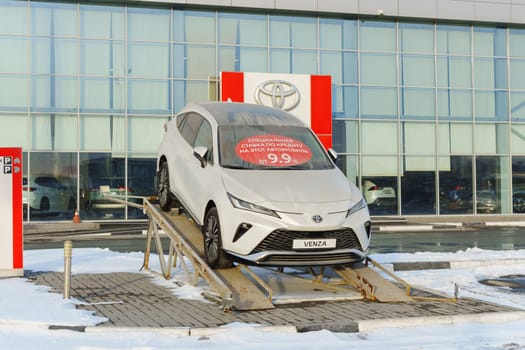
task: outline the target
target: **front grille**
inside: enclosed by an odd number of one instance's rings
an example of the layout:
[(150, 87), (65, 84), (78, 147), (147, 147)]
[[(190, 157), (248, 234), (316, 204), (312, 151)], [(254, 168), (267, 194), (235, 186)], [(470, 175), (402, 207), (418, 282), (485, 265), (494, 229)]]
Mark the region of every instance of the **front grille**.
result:
[[(313, 232), (307, 231), (299, 231), (277, 230), (274, 231), (270, 234), (252, 251), (252, 254), (267, 251), (289, 251), (293, 250), (293, 239), (336, 239), (336, 248), (332, 249), (353, 249), (362, 250), (361, 245), (354, 231), (349, 228), (329, 231), (317, 231)], [(322, 251), (327, 249), (310, 249), (307, 251)]]

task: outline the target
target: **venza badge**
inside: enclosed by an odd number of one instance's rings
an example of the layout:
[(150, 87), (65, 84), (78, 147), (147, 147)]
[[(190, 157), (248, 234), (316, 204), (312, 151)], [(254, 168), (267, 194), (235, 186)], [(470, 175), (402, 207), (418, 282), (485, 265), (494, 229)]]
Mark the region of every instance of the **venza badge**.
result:
[(254, 98), (257, 104), (269, 106), (286, 111), (293, 110), (300, 103), (300, 94), (298, 88), (289, 82), (282, 80), (268, 80), (258, 85), (255, 90), (255, 94)]

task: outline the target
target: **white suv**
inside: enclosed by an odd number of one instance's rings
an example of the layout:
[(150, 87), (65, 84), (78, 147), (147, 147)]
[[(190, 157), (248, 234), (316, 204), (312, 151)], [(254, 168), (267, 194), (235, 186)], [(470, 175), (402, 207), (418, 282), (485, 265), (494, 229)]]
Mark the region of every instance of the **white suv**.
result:
[(370, 216), (365, 200), (360, 192), (335, 165), (329, 153), (322, 146), (313, 132), (294, 116), (283, 111), (258, 105), (216, 102), (188, 106), (166, 124), (158, 158), (158, 194), (160, 207), (167, 212), (177, 201), (203, 230), (205, 259), (212, 268), (230, 267), (233, 260), (255, 264), (275, 266), (312, 266), (344, 264), (364, 259), (370, 243)]

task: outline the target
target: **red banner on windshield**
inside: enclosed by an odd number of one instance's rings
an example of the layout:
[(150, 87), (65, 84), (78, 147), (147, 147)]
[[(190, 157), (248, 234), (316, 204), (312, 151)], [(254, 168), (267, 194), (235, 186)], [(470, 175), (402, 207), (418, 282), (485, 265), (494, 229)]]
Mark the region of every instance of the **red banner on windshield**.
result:
[(248, 137), (240, 141), (236, 146), (236, 153), (240, 158), (249, 163), (265, 166), (282, 167), (298, 165), (308, 162), (312, 157), (312, 153), (309, 147), (299, 140), (284, 136), (267, 134), (269, 135), (259, 135)]

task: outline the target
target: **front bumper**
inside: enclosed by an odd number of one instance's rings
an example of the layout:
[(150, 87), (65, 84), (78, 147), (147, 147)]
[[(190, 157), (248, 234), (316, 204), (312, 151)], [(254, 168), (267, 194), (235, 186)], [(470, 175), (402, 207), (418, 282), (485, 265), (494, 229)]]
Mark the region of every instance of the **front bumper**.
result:
[[(280, 219), (269, 216), (236, 209), (231, 213), (227, 214), (227, 219), (222, 221), (223, 247), (227, 252), (238, 260), (253, 264), (272, 266), (314, 266), (346, 264), (362, 260), (366, 257), (370, 240), (371, 226), (367, 207), (345, 218), (346, 213), (333, 213), (329, 215), (323, 214), (323, 225), (311, 223), (311, 214), (304, 214), (300, 215), (279, 213), (282, 217)], [(299, 249), (294, 247), (293, 240), (310, 240), (314, 241), (335, 240), (335, 245), (329, 248), (317, 247)], [(250, 227), (239, 236), (239, 227)]]

